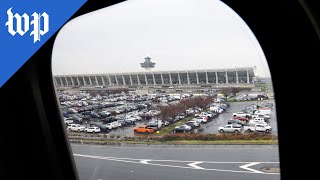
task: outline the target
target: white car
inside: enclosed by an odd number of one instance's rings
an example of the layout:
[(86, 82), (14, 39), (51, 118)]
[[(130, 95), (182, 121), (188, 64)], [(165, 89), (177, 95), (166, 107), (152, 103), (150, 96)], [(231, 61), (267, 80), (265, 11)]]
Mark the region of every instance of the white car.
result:
[(131, 116), (127, 116), (124, 118), (132, 121), (141, 121), (142, 119), (140, 116), (136, 116), (132, 115)]
[(111, 127), (110, 123), (106, 124), (103, 124), (103, 126), (107, 129), (111, 130), (112, 129), (112, 125)]
[(85, 130), (85, 127), (81, 125), (77, 124), (71, 124), (68, 126), (68, 130), (82, 132)]
[(198, 117), (194, 119), (191, 120), (200, 121), (203, 123), (206, 123), (208, 118), (205, 116), (201, 116), (203, 117)]
[(223, 109), (217, 106), (213, 106), (209, 108), (211, 109), (210, 110), (214, 112), (219, 113), (219, 114), (223, 112)]
[(117, 128), (118, 126), (118, 122), (115, 121), (107, 124), (108, 125), (109, 125), (113, 128)]
[(232, 114), (234, 115), (232, 116), (237, 117), (251, 117), (251, 114), (242, 112), (237, 112)]
[(121, 127), (122, 125), (120, 122), (116, 121), (113, 123), (117, 124), (117, 127)]
[(245, 126), (243, 127), (245, 131), (249, 131), (250, 132), (254, 131), (259, 132), (270, 132), (272, 129), (272, 127), (264, 124), (256, 124), (253, 126)]
[(213, 116), (213, 114), (205, 112), (202, 112), (198, 114), (195, 114), (196, 117), (201, 116), (208, 116), (210, 118), (214, 117)]
[[(134, 123), (136, 122), (138, 118), (137, 119), (138, 115), (137, 117), (132, 116), (128, 117), (128, 116), (123, 119), (127, 122)], [(140, 116), (140, 118), (141, 118), (141, 117)]]
[(263, 120), (265, 119), (259, 118), (255, 118), (257, 119), (250, 120), (248, 124), (251, 125), (262, 124), (266, 126), (267, 126), (267, 123)]
[(226, 125), (223, 127), (219, 127), (218, 129), (220, 133), (227, 132), (232, 132), (236, 133), (241, 132), (242, 128), (242, 127), (241, 125), (231, 124), (230, 125)]
[(187, 121), (187, 123), (192, 123), (195, 127), (199, 127), (200, 126), (200, 122), (195, 120), (193, 121), (192, 119), (191, 121)]
[(96, 133), (101, 132), (100, 128), (98, 127), (87, 127), (89, 128), (85, 128), (84, 132)]

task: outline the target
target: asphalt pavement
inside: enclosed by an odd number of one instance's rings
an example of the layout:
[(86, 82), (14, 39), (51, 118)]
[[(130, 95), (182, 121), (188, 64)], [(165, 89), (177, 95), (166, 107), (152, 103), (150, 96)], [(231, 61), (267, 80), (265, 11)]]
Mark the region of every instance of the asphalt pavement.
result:
[[(218, 128), (226, 125), (229, 119), (232, 119), (233, 115), (232, 114), (236, 112), (239, 112), (243, 110), (248, 106), (252, 104), (256, 104), (261, 105), (261, 102), (253, 101), (245, 101), (241, 102), (230, 102), (230, 106), (225, 112), (221, 114), (216, 118), (209, 122), (205, 124), (201, 124), (201, 127), (200, 127), (198, 132), (204, 134), (215, 134), (219, 133)], [(273, 107), (271, 115), (271, 117), (269, 120), (269, 124), (272, 128), (272, 133), (277, 135), (277, 120), (276, 116), (275, 107)], [(263, 102), (270, 102), (274, 104), (275, 106), (275, 104), (274, 100), (268, 100)]]
[(274, 145), (148, 145), (132, 145), (112, 146), (88, 145), (72, 144), (72, 149), (79, 175), (81, 180), (130, 179), (154, 179), (193, 180), (197, 179), (206, 180), (211, 180), (215, 179), (224, 180), (249, 180), (253, 179), (266, 180), (280, 180), (280, 174), (275, 172), (272, 173), (263, 171), (262, 168), (269, 167), (279, 167), (279, 159), (278, 146)]

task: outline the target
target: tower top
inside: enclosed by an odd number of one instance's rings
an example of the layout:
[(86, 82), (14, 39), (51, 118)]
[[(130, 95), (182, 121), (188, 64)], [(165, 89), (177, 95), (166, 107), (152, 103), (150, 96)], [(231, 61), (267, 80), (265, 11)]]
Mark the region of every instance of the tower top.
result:
[(152, 67), (153, 69), (156, 63), (151, 62), (151, 58), (149, 57), (145, 57), (144, 59), (146, 60), (142, 63), (140, 63), (141, 67), (147, 69), (145, 70), (150, 70)]

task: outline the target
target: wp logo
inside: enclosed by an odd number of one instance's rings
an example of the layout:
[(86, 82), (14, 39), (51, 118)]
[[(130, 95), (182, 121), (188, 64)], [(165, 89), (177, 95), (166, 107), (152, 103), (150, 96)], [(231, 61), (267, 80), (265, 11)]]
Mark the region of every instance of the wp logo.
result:
[[(40, 41), (41, 36), (45, 35), (49, 30), (49, 15), (45, 12), (41, 14), (35, 12), (31, 15), (31, 19), (25, 12), (22, 16), (17, 13), (13, 14), (11, 10), (12, 10), (12, 6), (11, 8), (7, 10), (8, 20), (5, 25), (8, 26), (8, 32), (14, 37), (17, 33), (21, 35), (19, 36), (24, 36), (29, 30), (31, 28), (30, 36), (33, 36), (34, 42)], [(31, 21), (28, 20), (32, 19), (31, 20)], [(16, 27), (15, 29), (13, 28)]]

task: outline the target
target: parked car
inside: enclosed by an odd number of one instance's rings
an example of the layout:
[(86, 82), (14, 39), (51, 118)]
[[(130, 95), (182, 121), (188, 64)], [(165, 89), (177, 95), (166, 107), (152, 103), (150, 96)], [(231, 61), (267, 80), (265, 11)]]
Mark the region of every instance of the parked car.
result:
[(112, 127), (112, 129), (118, 128), (118, 123), (116, 122), (110, 122), (112, 123), (107, 123), (107, 125)]
[(260, 124), (267, 125), (267, 124), (263, 118), (257, 118), (250, 120), (248, 124), (251, 125)]
[(183, 133), (190, 132), (192, 128), (191, 126), (184, 124), (179, 126), (178, 127), (177, 125), (173, 131), (173, 133)]
[(64, 117), (64, 121), (66, 125), (73, 124), (74, 120), (73, 119), (65, 118)]
[(91, 112), (90, 115), (92, 118), (99, 118), (101, 116), (99, 114), (95, 112)]
[(71, 123), (71, 120), (74, 120), (82, 122), (82, 118), (78, 116), (74, 115), (75, 116), (70, 116), (66, 119), (69, 120), (70, 120)]
[(191, 120), (201, 121), (202, 123), (206, 123), (208, 121), (208, 117), (204, 116), (200, 117), (202, 116), (198, 117)]
[(132, 124), (136, 124), (136, 121), (137, 119), (133, 117), (125, 117), (124, 120), (127, 124), (132, 125)]
[(272, 127), (264, 124), (257, 124), (253, 125), (245, 126), (243, 128), (244, 131), (248, 131), (250, 132), (254, 131), (259, 132), (270, 132), (272, 129)]
[(246, 118), (251, 117), (251, 114), (242, 112), (237, 112), (232, 114), (234, 115), (232, 116), (237, 117), (245, 117)]
[(145, 126), (139, 126), (141, 127), (136, 127), (132, 130), (134, 130), (134, 133), (153, 133), (155, 130), (153, 128)]
[(161, 129), (159, 128), (158, 125), (153, 124), (149, 125), (151, 124), (147, 125), (148, 128), (152, 128), (156, 131)]
[(188, 124), (192, 124), (196, 127), (199, 127), (200, 126), (200, 122), (195, 120), (193, 121), (192, 119), (191, 121), (187, 121)]
[(177, 115), (176, 118), (178, 118), (180, 120), (186, 117), (185, 115)]
[(126, 124), (125, 120), (118, 120), (116, 121), (122, 125), (120, 126), (125, 126), (127, 123)]
[(84, 132), (85, 130), (85, 132), (96, 133), (101, 132), (101, 129), (98, 127), (87, 127), (89, 128), (85, 128)]
[(271, 108), (260, 108), (254, 112), (254, 114), (258, 114), (269, 115), (271, 114)]
[(236, 133), (241, 132), (242, 128), (241, 124), (240, 126), (235, 124), (229, 124), (231, 125), (226, 125), (222, 127), (219, 127), (218, 129), (220, 133), (227, 132), (232, 132)]
[(85, 127), (81, 125), (77, 124), (71, 124), (68, 126), (68, 130), (82, 132), (85, 130)]
[[(232, 117), (234, 118), (228, 121), (228, 122), (233, 120), (234, 121), (239, 123), (237, 124), (246, 124), (250, 121), (249, 120), (248, 118), (238, 117)], [(228, 123), (231, 124), (233, 123)]]
[(100, 117), (101, 117), (105, 118), (110, 116), (112, 114), (106, 111), (102, 111), (97, 113)]
[(173, 123), (170, 122), (172, 121), (169, 121), (165, 120), (164, 123), (165, 126), (167, 126)]
[(227, 123), (230, 124), (237, 124), (244, 125), (245, 123), (245, 122), (238, 119), (229, 119)]
[(191, 126), (191, 128), (192, 130), (196, 128), (197, 128), (194, 123), (190, 122), (187, 122), (182, 125), (186, 125)]
[(110, 123), (106, 123), (108, 124), (101, 124), (100, 128), (105, 129), (107, 131), (111, 130), (112, 128), (113, 130), (113, 125), (112, 127)]
[(216, 113), (221, 114), (224, 110), (218, 106), (212, 106), (211, 105), (210, 110)]
[(74, 114), (74, 113), (78, 113), (79, 112), (75, 109), (73, 108), (69, 108), (71, 109), (68, 109), (67, 113)]
[(153, 120), (148, 123), (149, 127), (153, 127), (157, 129), (154, 130), (162, 129), (161, 128), (163, 124), (162, 120)]
[(213, 114), (206, 112), (202, 112), (194, 115), (197, 117), (200, 116), (208, 116), (210, 118), (214, 117), (213, 116)]

